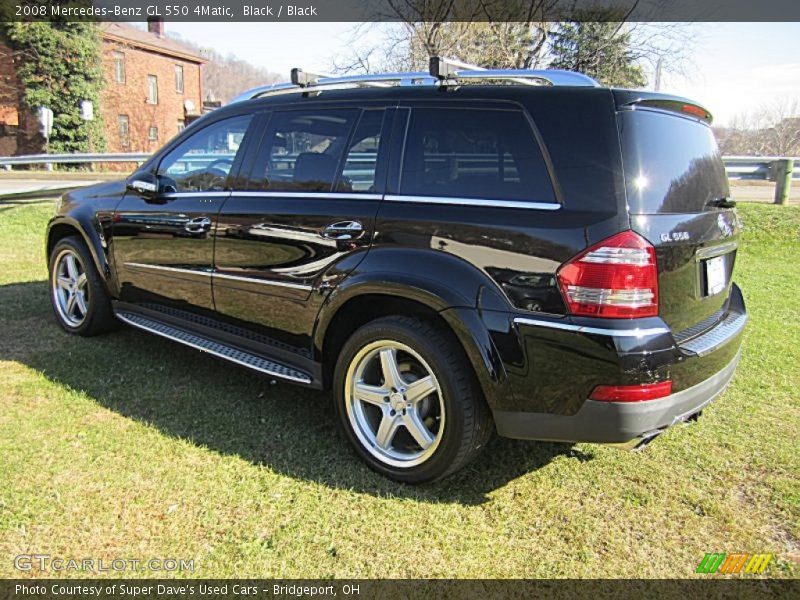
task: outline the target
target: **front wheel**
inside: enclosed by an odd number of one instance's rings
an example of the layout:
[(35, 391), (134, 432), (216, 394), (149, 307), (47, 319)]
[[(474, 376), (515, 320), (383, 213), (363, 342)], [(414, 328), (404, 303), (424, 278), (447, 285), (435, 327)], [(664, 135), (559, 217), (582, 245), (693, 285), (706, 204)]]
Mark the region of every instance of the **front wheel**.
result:
[(58, 324), (67, 332), (84, 336), (91, 336), (108, 331), (116, 327), (117, 323), (112, 311), (109, 296), (101, 280), (88, 249), (82, 240), (73, 236), (60, 239), (51, 252), (49, 264), (50, 298)]
[(432, 324), (408, 317), (386, 317), (366, 324), (352, 335), (341, 352), (334, 379), (336, 404), (346, 434), (360, 455), (370, 467), (396, 480), (411, 483), (429, 482), (443, 477), (459, 469), (475, 456), (491, 436), (492, 424), (489, 412), (463, 350), (449, 332)]

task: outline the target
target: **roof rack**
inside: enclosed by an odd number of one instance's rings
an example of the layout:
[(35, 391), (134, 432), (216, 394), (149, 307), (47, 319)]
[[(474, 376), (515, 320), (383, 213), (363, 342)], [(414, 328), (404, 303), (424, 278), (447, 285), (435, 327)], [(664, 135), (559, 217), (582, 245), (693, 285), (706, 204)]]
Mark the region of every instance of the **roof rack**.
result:
[(313, 72), (294, 67), (291, 72), (291, 82), (271, 84), (250, 89), (233, 99), (231, 103), (253, 99), (265, 96), (306, 91), (316, 91), (338, 89), (349, 89), (355, 87), (383, 87), (422, 85), (448, 85), (449, 82), (481, 80), (500, 81), (505, 80), (525, 85), (542, 86), (580, 86), (599, 87), (598, 82), (584, 74), (562, 70), (487, 69), (452, 59), (435, 56), (430, 58), (429, 72), (406, 72), (340, 76)]

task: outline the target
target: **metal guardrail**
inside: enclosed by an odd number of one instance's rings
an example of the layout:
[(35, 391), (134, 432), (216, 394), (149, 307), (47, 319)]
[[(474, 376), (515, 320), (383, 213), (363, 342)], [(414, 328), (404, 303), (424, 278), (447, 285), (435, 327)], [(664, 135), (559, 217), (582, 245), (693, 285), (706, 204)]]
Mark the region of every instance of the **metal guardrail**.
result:
[[(41, 154), (18, 156), (0, 157), (0, 167), (7, 169), (17, 166), (26, 165), (108, 163), (144, 163), (151, 155), (147, 153), (98, 153), (92, 154)], [(723, 159), (729, 179), (746, 179), (763, 180), (771, 178), (772, 164), (788, 157), (758, 156), (725, 156)], [(793, 173), (793, 179), (800, 179), (800, 158), (794, 158), (795, 165)], [(218, 155), (209, 154), (207, 155), (197, 155), (193, 161), (203, 162), (203, 159), (219, 158)]]
[(724, 156), (723, 160), (725, 164), (726, 171), (729, 179), (751, 180), (769, 180), (774, 178), (774, 164), (779, 161), (788, 159), (794, 161), (794, 169), (792, 175), (792, 179), (800, 179), (800, 158), (765, 156), (767, 157), (745, 156)]
[[(724, 156), (723, 159), (728, 177), (733, 180), (765, 180), (776, 181), (775, 199), (776, 203), (782, 203), (787, 200), (792, 180), (800, 180), (800, 158), (765, 156)], [(55, 164), (132, 163), (142, 164), (152, 155), (145, 153), (86, 154), (41, 154), (21, 156), (0, 157), (0, 167), (10, 171), (14, 166), (31, 165), (44, 165), (48, 170)], [(186, 170), (197, 168), (229, 155), (221, 154), (199, 154), (187, 156), (182, 162)], [(374, 154), (364, 153), (364, 156), (351, 156), (347, 162), (367, 162), (374, 159)], [(294, 156), (276, 157), (276, 161), (293, 162)], [(476, 160), (480, 157), (471, 155), (469, 160)]]
[(0, 157), (0, 166), (9, 169), (15, 165), (60, 164), (108, 163), (130, 162), (143, 163), (151, 156), (149, 153), (111, 153), (81, 154), (41, 154), (5, 157)]

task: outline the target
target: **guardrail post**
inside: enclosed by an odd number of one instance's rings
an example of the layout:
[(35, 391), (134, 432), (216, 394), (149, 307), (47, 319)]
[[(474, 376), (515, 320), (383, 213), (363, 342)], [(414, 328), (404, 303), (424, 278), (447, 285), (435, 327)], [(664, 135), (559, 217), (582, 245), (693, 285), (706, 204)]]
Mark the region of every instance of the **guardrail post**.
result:
[(781, 159), (775, 162), (776, 183), (774, 201), (775, 204), (785, 204), (788, 202), (794, 168), (794, 159)]

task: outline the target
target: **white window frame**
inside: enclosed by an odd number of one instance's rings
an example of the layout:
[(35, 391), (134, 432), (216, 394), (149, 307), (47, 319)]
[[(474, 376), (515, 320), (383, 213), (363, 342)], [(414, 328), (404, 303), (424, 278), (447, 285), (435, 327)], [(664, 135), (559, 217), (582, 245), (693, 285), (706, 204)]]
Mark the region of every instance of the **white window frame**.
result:
[(185, 70), (183, 66), (179, 64), (175, 64), (175, 84), (176, 92), (180, 93), (184, 93), (185, 89)]
[(157, 76), (152, 74), (147, 74), (147, 104), (158, 104), (158, 80)]

